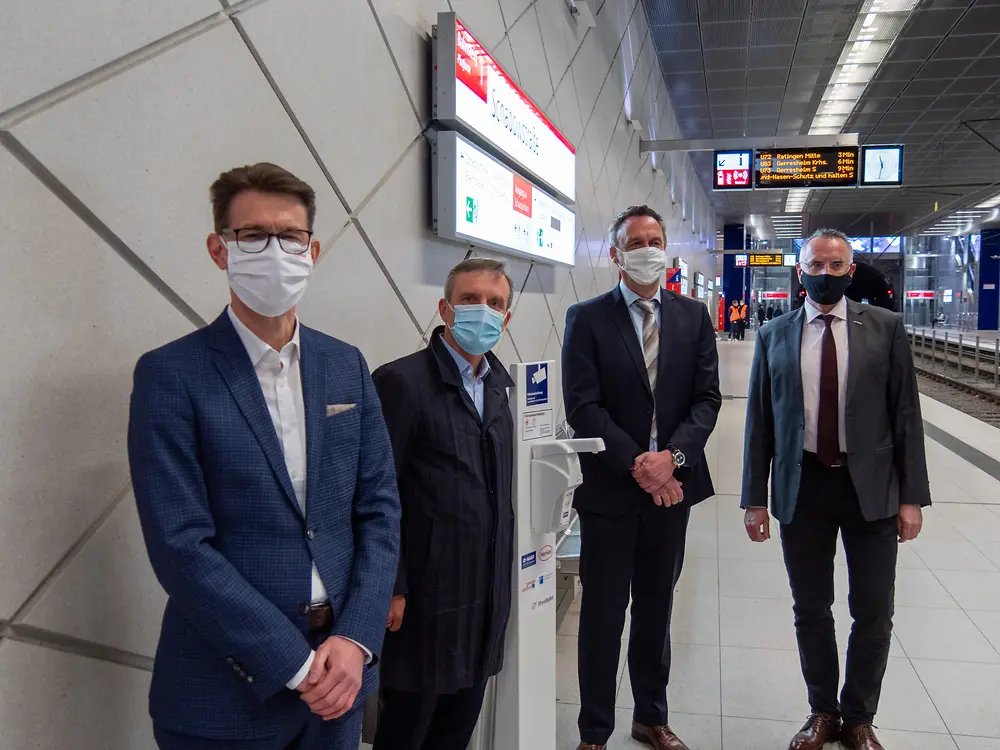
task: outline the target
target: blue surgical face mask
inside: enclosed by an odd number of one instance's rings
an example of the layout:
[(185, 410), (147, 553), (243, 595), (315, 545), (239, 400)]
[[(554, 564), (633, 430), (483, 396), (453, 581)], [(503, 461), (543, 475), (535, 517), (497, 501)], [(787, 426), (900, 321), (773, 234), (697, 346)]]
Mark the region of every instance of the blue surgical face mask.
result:
[(450, 330), (456, 341), (463, 351), (470, 355), (477, 356), (483, 355), (492, 349), (498, 342), (501, 336), (506, 316), (486, 305), (460, 305), (452, 307), (455, 314), (455, 321)]

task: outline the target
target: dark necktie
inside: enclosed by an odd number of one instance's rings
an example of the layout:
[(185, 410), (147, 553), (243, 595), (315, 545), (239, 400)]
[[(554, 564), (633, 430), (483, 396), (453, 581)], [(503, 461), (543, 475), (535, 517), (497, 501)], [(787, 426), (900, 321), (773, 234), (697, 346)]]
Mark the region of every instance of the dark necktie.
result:
[(832, 329), (833, 315), (822, 316), (825, 326), (822, 340), (817, 435), (817, 453), (821, 462), (828, 467), (838, 463), (841, 453), (839, 439), (839, 375), (837, 359), (837, 348)]

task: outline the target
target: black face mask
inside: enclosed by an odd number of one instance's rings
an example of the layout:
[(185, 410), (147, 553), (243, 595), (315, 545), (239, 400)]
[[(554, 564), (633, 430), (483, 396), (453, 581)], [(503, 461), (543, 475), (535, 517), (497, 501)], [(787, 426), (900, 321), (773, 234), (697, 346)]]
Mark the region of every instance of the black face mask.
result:
[(852, 282), (852, 278), (850, 274), (839, 276), (828, 274), (810, 275), (803, 272), (801, 276), (801, 282), (811, 300), (820, 305), (832, 305), (837, 303), (842, 299)]

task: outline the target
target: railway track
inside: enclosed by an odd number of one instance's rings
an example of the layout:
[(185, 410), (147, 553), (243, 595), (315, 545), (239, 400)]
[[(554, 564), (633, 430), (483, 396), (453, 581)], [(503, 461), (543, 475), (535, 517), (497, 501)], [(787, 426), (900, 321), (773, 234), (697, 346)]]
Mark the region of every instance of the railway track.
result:
[(963, 336), (959, 339), (938, 340), (918, 332), (909, 333), (918, 379), (920, 391), (926, 395), (992, 425), (1000, 427), (1000, 349), (996, 346), (991, 350), (977, 345), (976, 339)]

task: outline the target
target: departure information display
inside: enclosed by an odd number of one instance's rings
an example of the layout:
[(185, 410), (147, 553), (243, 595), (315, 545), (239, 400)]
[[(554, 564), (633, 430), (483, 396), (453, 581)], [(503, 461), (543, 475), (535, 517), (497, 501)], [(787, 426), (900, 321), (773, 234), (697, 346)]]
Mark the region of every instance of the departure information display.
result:
[(736, 267), (756, 267), (767, 266), (771, 267), (780, 266), (794, 266), (796, 262), (796, 256), (793, 254), (740, 254), (736, 255), (735, 264)]
[(857, 147), (809, 148), (759, 150), (755, 152), (754, 167), (754, 189), (765, 189), (853, 187), (858, 186), (858, 157), (859, 151)]
[(713, 186), (715, 190), (751, 190), (751, 184), (750, 180), (753, 151), (745, 151), (718, 151), (714, 152), (715, 172)]

